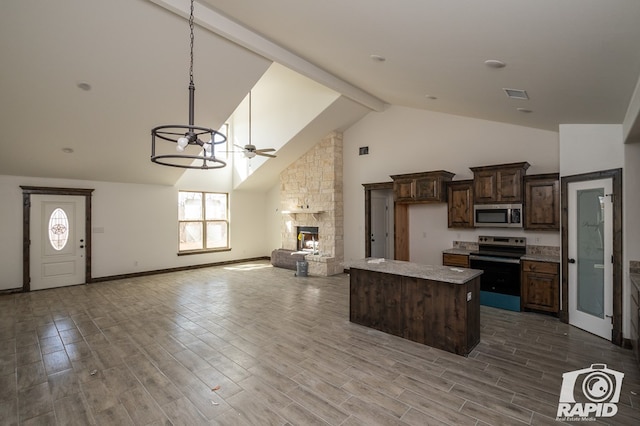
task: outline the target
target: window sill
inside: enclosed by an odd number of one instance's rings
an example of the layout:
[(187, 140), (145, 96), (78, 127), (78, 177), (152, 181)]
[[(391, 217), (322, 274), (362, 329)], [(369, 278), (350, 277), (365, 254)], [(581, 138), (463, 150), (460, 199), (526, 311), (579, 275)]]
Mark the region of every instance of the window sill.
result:
[(180, 256), (203, 254), (211, 253), (226, 252), (231, 251), (231, 248), (222, 248), (218, 249), (208, 249), (198, 250), (186, 251), (178, 252), (177, 255)]

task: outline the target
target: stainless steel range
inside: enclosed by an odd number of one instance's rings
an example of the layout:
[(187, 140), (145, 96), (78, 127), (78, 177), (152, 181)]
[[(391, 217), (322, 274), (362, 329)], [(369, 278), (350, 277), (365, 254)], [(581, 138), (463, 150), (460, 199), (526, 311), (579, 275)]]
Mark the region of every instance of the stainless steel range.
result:
[(520, 298), (521, 287), (520, 278), (521, 273), (520, 264), (520, 259), (526, 252), (526, 238), (519, 237), (479, 236), (478, 241), (479, 250), (470, 254), (470, 267), (485, 271), (481, 277), (481, 285), (480, 304), (515, 311), (521, 311)]

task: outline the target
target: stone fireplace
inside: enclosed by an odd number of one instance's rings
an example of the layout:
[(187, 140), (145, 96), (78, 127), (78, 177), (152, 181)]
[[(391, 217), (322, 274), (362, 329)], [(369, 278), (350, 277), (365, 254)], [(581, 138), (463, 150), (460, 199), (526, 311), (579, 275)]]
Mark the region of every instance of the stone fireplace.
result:
[(307, 254), (306, 259), (309, 263), (308, 275), (325, 276), (334, 275), (343, 272), (344, 248), (343, 241), (342, 140), (342, 134), (334, 132), (326, 137), (281, 173), (280, 182), (281, 211), (283, 215), (281, 240), (283, 249), (300, 251), (299, 228), (318, 228), (313, 237), (306, 234), (302, 238), (313, 238), (310, 249), (314, 244), (318, 254)]

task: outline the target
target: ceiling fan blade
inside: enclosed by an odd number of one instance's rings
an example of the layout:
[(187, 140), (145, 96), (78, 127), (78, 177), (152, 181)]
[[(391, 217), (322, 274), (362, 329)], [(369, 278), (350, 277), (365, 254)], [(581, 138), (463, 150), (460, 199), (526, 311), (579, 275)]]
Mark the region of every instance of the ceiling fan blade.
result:
[(256, 152), (272, 152), (276, 150), (273, 148), (268, 148), (266, 149), (257, 149)]
[(276, 155), (268, 154), (263, 152), (257, 151), (256, 150), (255, 154), (261, 156), (272, 158), (276, 158)]
[(233, 144), (234, 146), (242, 150), (245, 150), (245, 147), (235, 144)]

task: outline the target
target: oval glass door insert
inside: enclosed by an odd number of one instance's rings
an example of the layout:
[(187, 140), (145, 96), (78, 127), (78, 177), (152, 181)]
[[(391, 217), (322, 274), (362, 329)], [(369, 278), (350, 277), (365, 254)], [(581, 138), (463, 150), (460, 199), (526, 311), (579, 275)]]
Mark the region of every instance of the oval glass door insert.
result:
[(67, 243), (69, 235), (69, 221), (67, 215), (61, 208), (57, 208), (52, 213), (49, 220), (49, 240), (53, 248), (58, 251), (62, 250)]

